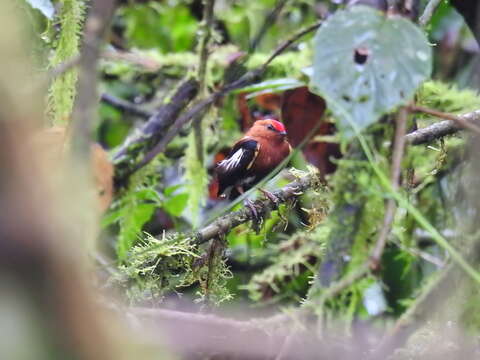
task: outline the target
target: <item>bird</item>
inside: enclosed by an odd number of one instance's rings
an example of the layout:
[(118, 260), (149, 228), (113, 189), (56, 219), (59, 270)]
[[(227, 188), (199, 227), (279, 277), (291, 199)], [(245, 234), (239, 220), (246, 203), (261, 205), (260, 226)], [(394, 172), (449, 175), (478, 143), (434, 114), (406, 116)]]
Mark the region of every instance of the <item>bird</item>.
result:
[[(217, 164), (215, 168), (219, 185), (218, 196), (232, 200), (247, 191), (258, 183), (280, 164), (290, 153), (292, 149), (287, 139), (287, 134), (285, 126), (279, 121), (269, 118), (267, 119), (257, 120), (241, 139), (236, 142), (232, 148), (228, 156)], [(273, 194), (260, 189), (267, 197), (274, 201)]]

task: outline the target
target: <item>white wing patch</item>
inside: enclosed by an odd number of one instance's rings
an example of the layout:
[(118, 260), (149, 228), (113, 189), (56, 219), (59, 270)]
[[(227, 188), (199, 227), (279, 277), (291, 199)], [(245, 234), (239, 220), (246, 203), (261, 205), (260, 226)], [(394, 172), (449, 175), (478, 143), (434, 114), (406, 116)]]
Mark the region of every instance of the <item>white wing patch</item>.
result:
[(228, 171), (238, 166), (241, 160), (244, 153), (244, 150), (240, 148), (240, 149), (235, 152), (230, 158), (222, 160), (218, 165)]

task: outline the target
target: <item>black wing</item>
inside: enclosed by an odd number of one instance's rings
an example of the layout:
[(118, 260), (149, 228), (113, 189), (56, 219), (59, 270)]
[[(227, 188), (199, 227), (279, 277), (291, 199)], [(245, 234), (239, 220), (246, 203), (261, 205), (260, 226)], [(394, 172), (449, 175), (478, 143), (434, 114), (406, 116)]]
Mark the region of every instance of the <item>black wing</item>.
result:
[(254, 163), (259, 151), (260, 145), (257, 141), (250, 139), (246, 139), (238, 142), (231, 150), (227, 158), (217, 164), (216, 171), (219, 183), (219, 189), (218, 193), (219, 195), (225, 192), (229, 187), (233, 186), (247, 176), (248, 171)]

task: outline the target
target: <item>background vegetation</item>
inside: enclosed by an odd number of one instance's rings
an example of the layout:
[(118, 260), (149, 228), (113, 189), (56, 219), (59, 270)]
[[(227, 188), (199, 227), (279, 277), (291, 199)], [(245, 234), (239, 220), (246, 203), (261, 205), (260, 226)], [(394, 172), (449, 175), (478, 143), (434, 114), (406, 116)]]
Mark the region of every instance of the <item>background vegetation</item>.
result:
[[(2, 56), (0, 162), (1, 228), (0, 262), (8, 276), (0, 277), (1, 290), (8, 294), (0, 304), (17, 329), (5, 337), (3, 358), (65, 358), (232, 358), (245, 359), (366, 358), (399, 359), (476, 358), (480, 353), (479, 287), (480, 283), (478, 223), (479, 209), (477, 150), (480, 122), (479, 6), (473, 1), (171, 0), (167, 1), (23, 0), (0, 5), (8, 30), (1, 38)], [(255, 120), (270, 117), (284, 121), (294, 153), (259, 186), (277, 194), (278, 204), (253, 189), (232, 204), (217, 197), (214, 167)], [(241, 200), (254, 199), (260, 216), (256, 218)], [(25, 337), (27, 346), (17, 344)]]

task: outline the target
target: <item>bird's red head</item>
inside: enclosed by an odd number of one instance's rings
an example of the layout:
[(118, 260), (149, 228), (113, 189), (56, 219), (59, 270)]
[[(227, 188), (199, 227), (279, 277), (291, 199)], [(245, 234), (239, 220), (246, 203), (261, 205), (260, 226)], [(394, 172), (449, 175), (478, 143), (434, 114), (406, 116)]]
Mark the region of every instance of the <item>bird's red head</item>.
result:
[(272, 120), (266, 120), (270, 122), (270, 123), (274, 128), (276, 130), (280, 133), (286, 133), (286, 129), (283, 123), (280, 122), (276, 120), (270, 119)]
[(276, 120), (272, 119), (265, 119), (256, 121), (246, 134), (246, 136), (267, 138), (268, 139), (282, 141), (285, 139), (287, 133), (284, 125), (280, 122)]

